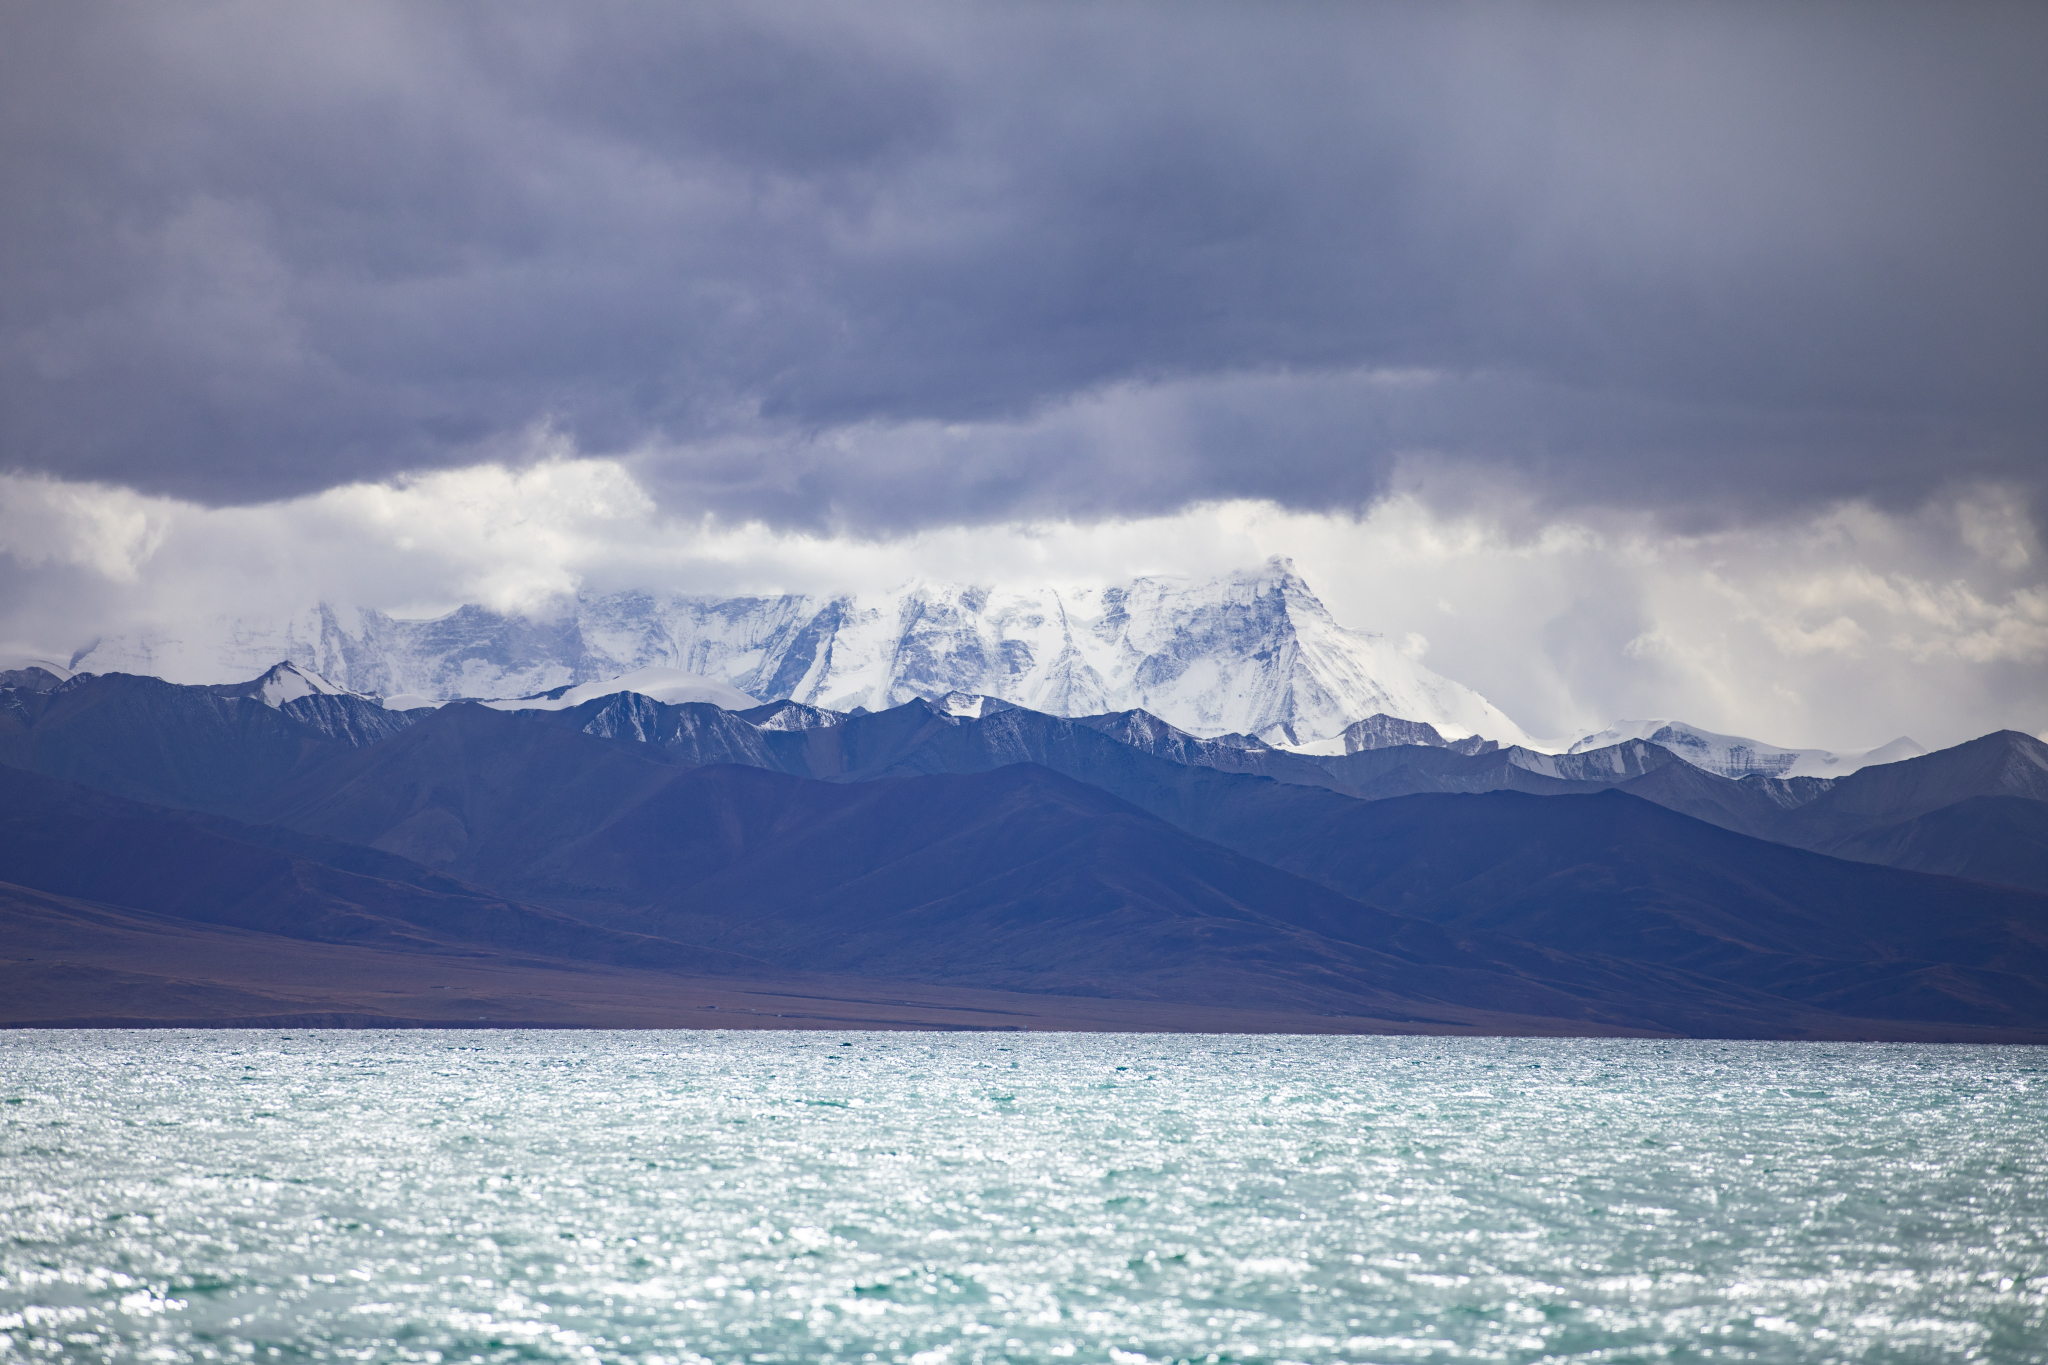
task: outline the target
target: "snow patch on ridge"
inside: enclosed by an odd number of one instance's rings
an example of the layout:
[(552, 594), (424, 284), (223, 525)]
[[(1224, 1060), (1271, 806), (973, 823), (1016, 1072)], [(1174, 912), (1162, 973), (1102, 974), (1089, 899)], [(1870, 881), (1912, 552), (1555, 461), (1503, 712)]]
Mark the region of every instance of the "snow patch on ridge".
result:
[(0, 673), (15, 672), (25, 672), (31, 669), (38, 669), (51, 675), (60, 682), (69, 680), (74, 672), (64, 664), (39, 656), (15, 653), (0, 654)]
[(312, 670), (303, 669), (288, 660), (276, 665), (259, 680), (260, 689), (257, 696), (268, 706), (278, 709), (288, 702), (310, 695), (360, 695), (336, 684)]
[(339, 685), (311, 668), (284, 659), (273, 665), (258, 677), (245, 683), (213, 685), (210, 690), (214, 695), (246, 698), (260, 701), (273, 709), (280, 709), (289, 703), (310, 696), (350, 696), (378, 705), (378, 699)]
[(1662, 718), (1618, 721), (1607, 729), (1583, 736), (1569, 745), (1566, 752), (1572, 754), (1606, 748), (1631, 739), (1657, 744), (1699, 768), (1733, 780), (1752, 775), (1774, 778), (1845, 776), (1860, 769), (1920, 756), (1928, 750), (1906, 736), (1870, 750), (1844, 753), (1815, 749), (1794, 749), (1707, 731), (1678, 720)]
[(664, 667), (644, 667), (604, 681), (555, 689), (545, 695), (489, 701), (484, 704), (498, 710), (566, 710), (598, 698), (621, 693), (634, 693), (667, 705), (707, 703), (729, 710), (747, 710), (759, 705), (756, 699), (719, 680)]

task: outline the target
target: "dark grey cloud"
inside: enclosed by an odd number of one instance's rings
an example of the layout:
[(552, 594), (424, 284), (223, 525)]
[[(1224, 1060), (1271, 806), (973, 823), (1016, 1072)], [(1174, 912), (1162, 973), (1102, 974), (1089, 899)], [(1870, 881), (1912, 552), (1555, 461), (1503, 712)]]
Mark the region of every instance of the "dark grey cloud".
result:
[(1022, 514), (1120, 515), (1245, 494), (1305, 507), (1361, 505), (1399, 478), (1450, 490), (1503, 479), (1558, 504), (1647, 507), (1690, 522), (1798, 511), (1849, 495), (1906, 507), (1955, 480), (2002, 481), (2038, 498), (2048, 445), (2048, 10), (2032, 6), (1602, 6), (246, 5), (14, 6), (0, 12), (0, 463), (221, 502), (253, 502), (354, 480), (517, 455), (542, 423), (589, 453), (633, 453), (650, 485), (677, 502), (786, 523), (879, 529)]

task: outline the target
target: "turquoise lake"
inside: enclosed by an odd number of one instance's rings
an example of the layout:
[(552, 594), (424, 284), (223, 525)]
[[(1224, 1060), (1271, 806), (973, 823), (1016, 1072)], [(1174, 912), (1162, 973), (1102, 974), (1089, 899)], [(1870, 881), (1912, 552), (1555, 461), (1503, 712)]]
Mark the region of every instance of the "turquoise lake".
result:
[(1848, 1044), (1007, 1034), (19, 1032), (0, 1036), (0, 1361), (1116, 1362), (1549, 1361), (2048, 1362), (2048, 1050)]

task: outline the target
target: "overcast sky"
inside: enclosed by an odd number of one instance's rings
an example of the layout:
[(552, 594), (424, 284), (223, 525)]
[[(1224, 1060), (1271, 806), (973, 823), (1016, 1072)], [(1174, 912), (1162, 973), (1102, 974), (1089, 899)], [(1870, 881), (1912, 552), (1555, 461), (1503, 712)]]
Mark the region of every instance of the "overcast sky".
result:
[(1945, 742), (2003, 724), (2048, 730), (2048, 6), (1827, 5), (252, 5), (171, 3), (0, 8), (0, 467), (0, 648), (56, 650), (148, 618), (166, 628), (297, 594), (424, 612), (469, 599), (535, 609), (577, 587), (820, 588), (877, 577), (1207, 571), (1290, 552), (1347, 624), (1426, 639), (1429, 663), (1475, 685), (1536, 731), (1653, 712), (1797, 743)]

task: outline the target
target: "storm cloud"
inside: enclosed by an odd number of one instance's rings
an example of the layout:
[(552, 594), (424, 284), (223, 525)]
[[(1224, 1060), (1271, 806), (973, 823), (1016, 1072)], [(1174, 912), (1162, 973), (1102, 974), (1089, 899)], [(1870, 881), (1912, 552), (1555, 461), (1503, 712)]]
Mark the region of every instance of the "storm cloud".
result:
[(0, 467), (223, 505), (248, 505), (411, 472), (570, 455), (621, 458), (664, 508), (868, 535), (1005, 519), (1158, 516), (1197, 502), (1250, 497), (1301, 510), (1361, 510), (1397, 489), (1445, 503), (1506, 486), (1555, 510), (1618, 507), (1693, 533), (1860, 501), (1905, 513), (1945, 490), (1982, 485), (2040, 507), (2048, 437), (2048, 11), (2039, 6), (1483, 5), (180, 5), (9, 6), (0, 35)]

